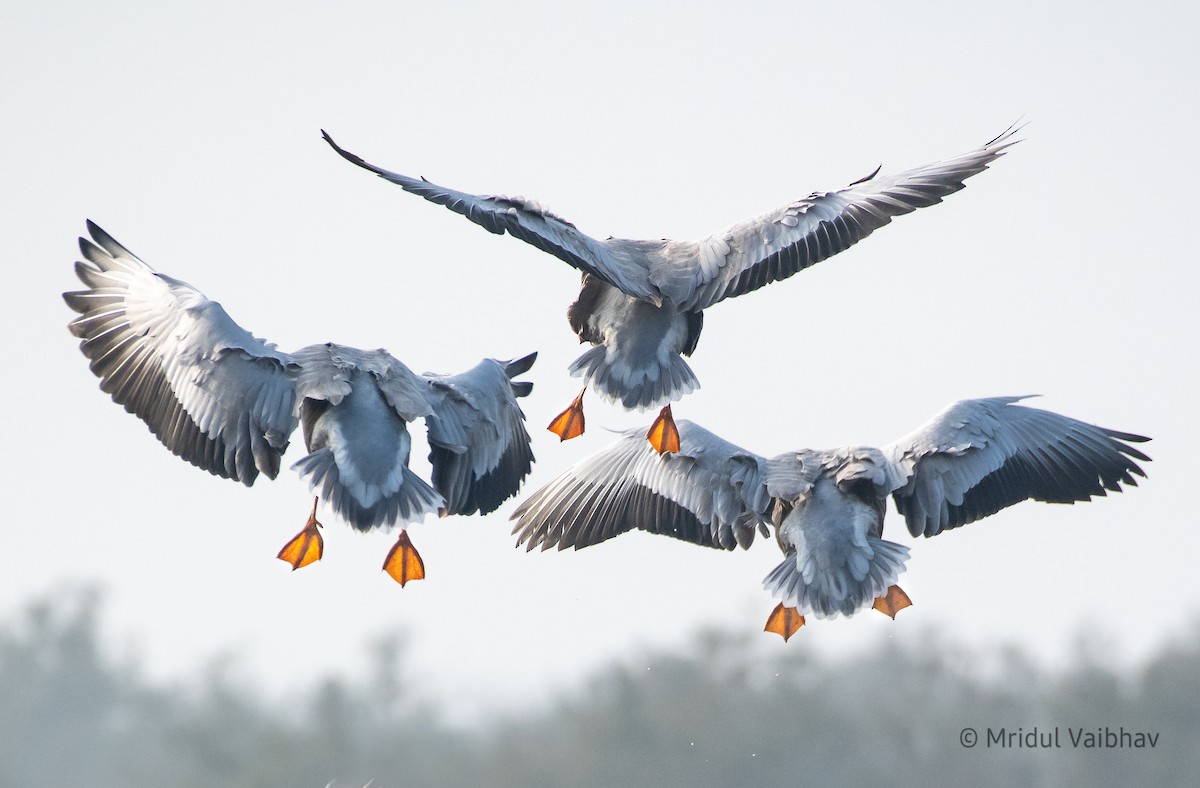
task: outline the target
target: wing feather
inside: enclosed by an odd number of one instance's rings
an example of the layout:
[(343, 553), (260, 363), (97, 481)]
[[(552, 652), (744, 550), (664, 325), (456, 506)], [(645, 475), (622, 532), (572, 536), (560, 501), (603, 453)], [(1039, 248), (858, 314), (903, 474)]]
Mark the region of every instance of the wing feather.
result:
[(513, 514), (519, 545), (578, 549), (596, 544), (633, 529), (663, 534), (704, 546), (726, 549), (749, 545), (758, 526), (765, 526), (765, 513), (769, 502), (762, 477), (764, 460), (725, 441), (689, 421), (679, 421), (681, 451), (659, 456), (645, 439), (645, 429), (630, 430), (610, 446), (576, 464), (523, 502)]
[(91, 221), (87, 223), (91, 239), (79, 239), (84, 262), (76, 262), (75, 271), (88, 290), (64, 293), (64, 300), (80, 316), (68, 324), (106, 393), (145, 422), (162, 443), (175, 454), (213, 474), (251, 485), (260, 472), (274, 479), (295, 424), (292, 358), (238, 326), (220, 305), (187, 284), (153, 270)]
[(441, 205), (496, 234), (508, 234), (558, 258), (581, 271), (589, 273), (634, 297), (660, 303), (660, 296), (650, 283), (642, 259), (623, 252), (631, 242), (615, 240), (600, 241), (578, 230), (575, 225), (526, 198), (470, 194), (439, 186), (424, 179), (413, 178), (378, 167), (339, 147), (326, 132), (322, 131), (323, 138), (343, 158), (431, 202)]
[[(965, 180), (981, 171), (1015, 144), (1016, 125), (972, 152), (890, 176), (872, 176), (835, 191), (816, 193), (758, 217), (740, 222), (696, 242), (667, 242), (649, 264), (651, 280), (665, 297), (683, 309), (704, 309), (724, 299), (741, 295), (785, 278), (845, 250), (900, 215), (935, 204), (965, 186)], [(728, 250), (716, 261), (713, 250)]]
[(513, 380), (515, 376), (529, 370), (537, 353), (509, 362), (486, 359), (465, 373), (445, 376), (428, 374), (423, 376), (430, 387), (433, 412), (426, 418), (430, 447), (433, 487), (446, 498), (446, 514), (488, 514), (518, 491), (534, 460), (530, 437), (524, 426), (524, 415), (517, 402), (517, 397), (526, 396), (533, 384)]
[(1149, 461), (1149, 457), (1129, 443), (1147, 442), (1147, 437), (1102, 428), (1050, 412), (1016, 404), (1023, 396), (956, 401), (916, 431), (885, 448), (893, 476), (893, 497), (912, 534), (929, 536), (964, 525), (1029, 498), (1050, 503), (1072, 503), (1123, 490), (1121, 484), (1136, 486), (1135, 476), (1146, 475), (1134, 460)]

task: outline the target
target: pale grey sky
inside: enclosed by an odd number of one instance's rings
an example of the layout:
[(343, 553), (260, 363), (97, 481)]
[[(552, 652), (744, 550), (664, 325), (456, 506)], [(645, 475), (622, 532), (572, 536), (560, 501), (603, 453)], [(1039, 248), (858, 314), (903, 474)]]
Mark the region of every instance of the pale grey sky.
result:
[(410, 530), (427, 563), (428, 580), (401, 589), (378, 570), (393, 536), (355, 534), (326, 512), (326, 559), (294, 574), (273, 555), (303, 523), (311, 498), (294, 472), (251, 489), (207, 475), (170, 456), (140, 423), (102, 395), (66, 328), (76, 239), (90, 217), (155, 267), (196, 285), (250, 330), (288, 350), (322, 340), (387, 349), (417, 370), (460, 371), (478, 359), (540, 352), (526, 409), (536, 446), (535, 487), (611, 439), (602, 431), (650, 421), (591, 401), (588, 436), (563, 446), (541, 428), (579, 388), (565, 368), (580, 350), (563, 317), (577, 290), (577, 272), (515, 239), (493, 236), (342, 161), (320, 141), (319, 128), (375, 163), (466, 191), (525, 194), (598, 236), (693, 238), (820, 189), (837, 188), (883, 164), (891, 172), (969, 151), (1024, 117), (1024, 142), (944, 204), (901, 218), (855, 248), (785, 282), (710, 309), (693, 365), (703, 385), (676, 412), (762, 455), (805, 446), (890, 442), (957, 397), (1041, 393), (1040, 407), (1153, 438), (1148, 482), (1127, 494), (1072, 508), (1031, 504), (915, 545), (893, 513), (887, 536), (914, 547), (903, 585), (916, 604), (893, 623), (874, 613), (808, 627), (787, 645), (762, 634), (762, 647), (833, 652), (932, 631), (975, 643), (1019, 643), (1047, 660), (1062, 659), (1085, 628), (1126, 662), (1166, 639), (1200, 609), (1194, 556), (1200, 553), (1191, 455), (1198, 442), (1194, 302), (1199, 283), (1187, 191), (1197, 180), (1197, 10), (1181, 3), (1018, 2), (995, 6), (948, 2), (603, 4), (363, 3), (297, 8), (294, 3), (19, 3), (2, 10), (4, 220), (10, 296), (2, 313), (10, 363), (0, 395), (9, 418), (0, 616), (67, 582), (97, 581), (108, 591), (109, 636), (132, 642), (155, 676), (174, 677), (225, 651), (245, 651), (248, 668), (277, 691), (306, 672), (361, 669), (363, 639), (394, 627), (413, 633), (413, 655), (429, 689), (460, 714), (569, 686), (595, 664), (649, 646), (671, 646), (708, 623), (757, 632), (773, 604), (759, 582), (780, 557), (770, 541), (731, 556), (637, 533), (577, 554), (527, 554), (513, 550), (506, 515), (423, 522)]

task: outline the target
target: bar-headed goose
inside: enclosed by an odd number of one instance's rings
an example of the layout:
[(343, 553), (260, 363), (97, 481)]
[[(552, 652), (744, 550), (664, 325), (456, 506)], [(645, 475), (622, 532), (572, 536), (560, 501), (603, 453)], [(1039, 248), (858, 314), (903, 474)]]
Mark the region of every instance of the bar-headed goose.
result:
[[(900, 215), (940, 202), (942, 198), (963, 188), (965, 179), (979, 173), (1015, 142), (1016, 126), (1012, 128), (970, 153), (890, 176), (878, 176), (879, 170), (841, 189), (814, 194), (695, 241), (595, 239), (536, 202), (520, 197), (490, 196), (465, 193), (380, 168), (339, 147), (324, 130), (321, 135), (341, 156), (414, 194), (444, 206), (496, 234), (508, 233), (566, 262), (584, 273), (580, 295), (568, 311), (568, 321), (578, 337), (594, 346), (571, 364), (571, 375), (583, 377), (604, 398), (632, 410), (664, 406), (646, 436), (659, 451), (678, 449), (678, 436), (669, 404), (699, 387), (698, 380), (682, 356), (694, 352), (702, 327), (704, 309), (725, 299), (750, 292), (788, 277), (849, 247)], [(551, 422), (549, 429), (565, 441), (584, 432), (582, 390), (571, 405)]]
[[(532, 366), (536, 353), (508, 363), (487, 359), (460, 375), (418, 375), (383, 350), (360, 350), (327, 342), (286, 354), (238, 326), (221, 306), (186, 283), (155, 271), (89, 220), (90, 239), (79, 239), (84, 259), (74, 270), (87, 289), (63, 294), (66, 301), (80, 316), (69, 324), (104, 391), (147, 424), (160, 441), (175, 454), (212, 474), (252, 485), (260, 473), (275, 479), (293, 430), (301, 424), (308, 453), (293, 465), (317, 496), (305, 527), (278, 555), (296, 569), (321, 558), (323, 546), (316, 518), (317, 499), (324, 497), (336, 513), (360, 531), (399, 524), (402, 530), (383, 567), (401, 584), (424, 576), (423, 564), (404, 527), (430, 513), (455, 514), (488, 513), (516, 493), (534, 461), (516, 397), (527, 395), (533, 384), (511, 380)], [(406, 424), (420, 416), (426, 419), (433, 471), (432, 486), (408, 469), (411, 441)]]
[(764, 579), (764, 587), (779, 601), (765, 628), (788, 638), (804, 623), (804, 617), (849, 616), (870, 605), (892, 616), (910, 602), (896, 583), (906, 563), (909, 548), (881, 538), (887, 497), (891, 495), (912, 536), (931, 536), (973, 522), (1026, 499), (1068, 504), (1121, 489), (1145, 474), (1133, 460), (1150, 460), (1130, 444), (1149, 439), (1094, 426), (1057, 414), (1016, 404), (1021, 396), (956, 401), (911, 434), (883, 448), (850, 447), (821, 451), (799, 450), (766, 459), (727, 442), (694, 423), (680, 420), (681, 449), (660, 455), (646, 444), (639, 429), (626, 432), (616, 443), (576, 464), (523, 502), (513, 513), (519, 545), (566, 548), (588, 547), (635, 528), (725, 550), (750, 546), (758, 529), (766, 536), (769, 523), (786, 558)]

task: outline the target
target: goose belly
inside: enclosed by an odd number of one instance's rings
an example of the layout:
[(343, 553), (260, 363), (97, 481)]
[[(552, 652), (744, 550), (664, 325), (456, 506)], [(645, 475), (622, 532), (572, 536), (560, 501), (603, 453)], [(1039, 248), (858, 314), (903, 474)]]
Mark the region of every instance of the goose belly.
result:
[(314, 422), (309, 449), (311, 453), (327, 447), (332, 451), (342, 485), (361, 506), (368, 507), (400, 489), (411, 448), (411, 439), (404, 422), (386, 402), (378, 388), (360, 372), (352, 384), (352, 391), (337, 404), (327, 408)]

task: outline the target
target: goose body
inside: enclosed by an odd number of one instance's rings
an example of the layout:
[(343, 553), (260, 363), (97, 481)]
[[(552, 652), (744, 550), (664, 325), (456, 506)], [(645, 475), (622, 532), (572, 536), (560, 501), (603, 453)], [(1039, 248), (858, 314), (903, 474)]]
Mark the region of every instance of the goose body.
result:
[[(325, 342), (286, 354), (241, 328), (220, 305), (186, 283), (154, 270), (90, 221), (90, 239), (79, 239), (84, 261), (76, 264), (76, 273), (87, 289), (63, 294), (66, 301), (79, 315), (69, 326), (107, 394), (141, 419), (171, 453), (215, 475), (252, 485), (261, 474), (275, 479), (294, 429), (301, 424), (308, 453), (293, 465), (317, 496), (325, 498), (336, 513), (358, 531), (417, 522), (429, 513), (460, 514), (491, 511), (518, 490), (534, 459), (516, 398), (529, 392), (531, 384), (511, 380), (531, 367), (535, 354), (509, 363), (486, 359), (461, 375), (418, 375), (384, 350), (363, 350)], [(407, 468), (412, 445), (408, 425), (418, 417), (427, 420), (434, 480), (432, 485)], [(315, 506), (309, 529), (315, 535)]]
[(896, 600), (894, 588), (908, 557), (908, 547), (882, 538), (889, 495), (913, 536), (933, 536), (975, 521), (1026, 499), (1067, 504), (1122, 490), (1145, 474), (1135, 461), (1150, 459), (1131, 444), (1148, 438), (1098, 427), (1048, 411), (1017, 404), (1023, 397), (998, 397), (956, 401), (909, 435), (885, 446), (792, 451), (767, 459), (733, 445), (696, 424), (680, 420), (681, 450), (658, 455), (642, 438), (639, 430), (630, 430), (611, 446), (585, 459), (530, 496), (513, 513), (518, 545), (581, 549), (636, 528), (719, 549), (747, 547), (772, 525), (785, 559), (765, 577), (764, 586), (783, 608), (818, 618), (849, 616), (879, 600)]
[[(888, 176), (873, 173), (838, 190), (819, 192), (693, 241), (594, 238), (531, 199), (465, 193), (378, 167), (341, 148), (323, 131), (324, 138), (343, 158), (419, 196), (446, 207), (495, 234), (508, 233), (584, 272), (580, 295), (567, 312), (570, 324), (580, 340), (594, 346), (570, 365), (570, 374), (583, 378), (603, 398), (632, 410), (645, 410), (674, 402), (700, 385), (683, 356), (695, 351), (703, 323), (703, 310), (723, 300), (745, 294), (788, 277), (853, 245), (898, 216), (936, 203), (964, 187), (966, 179), (982, 171), (1016, 142), (1014, 127), (980, 147), (957, 157)], [(569, 418), (551, 428), (565, 439), (579, 433)], [(582, 398), (577, 416), (582, 420)]]

